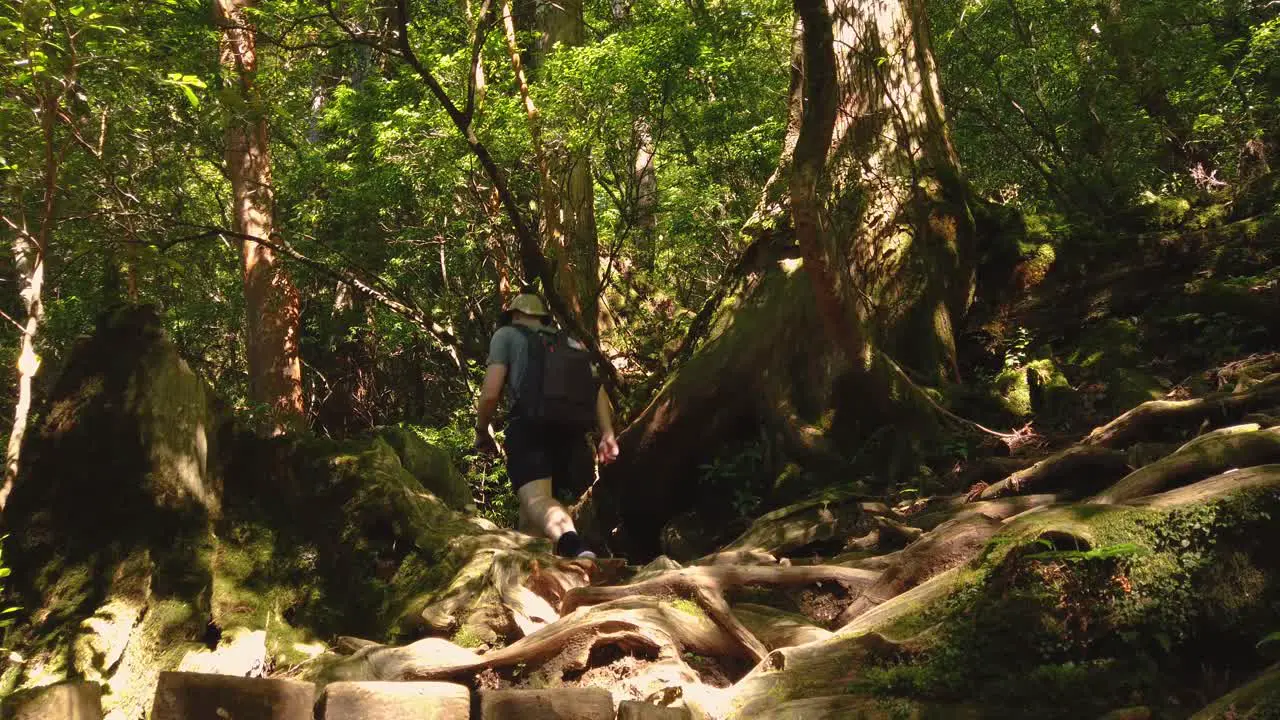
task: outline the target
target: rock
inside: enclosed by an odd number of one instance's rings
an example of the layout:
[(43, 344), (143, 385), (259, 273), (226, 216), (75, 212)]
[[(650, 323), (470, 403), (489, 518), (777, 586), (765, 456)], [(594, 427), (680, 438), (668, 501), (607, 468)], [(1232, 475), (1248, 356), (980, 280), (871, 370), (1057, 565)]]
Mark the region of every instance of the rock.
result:
[(552, 690), (501, 690), (480, 692), (480, 720), (613, 720), (615, 716), (612, 695), (602, 688), (564, 688)]
[(692, 716), (691, 712), (686, 708), (663, 707), (643, 702), (629, 700), (621, 703), (618, 711), (617, 720), (691, 720)]
[(448, 452), (427, 442), (411, 429), (402, 427), (389, 427), (379, 430), (379, 435), (395, 450), (404, 468), (420, 482), (424, 488), (433, 493), (453, 509), (463, 510), (473, 503), (471, 491), (466, 479), (454, 464)]
[(212, 393), (167, 338), (155, 309), (129, 306), (102, 316), (95, 334), (70, 351), (61, 375), (50, 385), (46, 408), (24, 444), (23, 467), (6, 512), (5, 560), (12, 563), (14, 588), (34, 622), (9, 641), (16, 647), (32, 647), (18, 683), (46, 683), (53, 679), (82, 678), (112, 688), (103, 699), (104, 710), (141, 718), (151, 703), (157, 671), (173, 668), (210, 621), (194, 609), (211, 586), (215, 519), (222, 509), (222, 481), (217, 462), (221, 418)]
[(78, 682), (68, 682), (34, 689), (7, 698), (2, 716), (14, 720), (102, 720), (102, 715), (100, 686), (96, 683)]
[(279, 679), (253, 679), (233, 676), (175, 672), (165, 672), (160, 675), (151, 720), (301, 720), (312, 720), (315, 697), (315, 686), (311, 683)]
[(321, 701), (324, 720), (363, 720), (375, 718), (379, 720), (468, 720), (470, 713), (470, 690), (462, 685), (440, 682), (337, 682), (326, 686)]

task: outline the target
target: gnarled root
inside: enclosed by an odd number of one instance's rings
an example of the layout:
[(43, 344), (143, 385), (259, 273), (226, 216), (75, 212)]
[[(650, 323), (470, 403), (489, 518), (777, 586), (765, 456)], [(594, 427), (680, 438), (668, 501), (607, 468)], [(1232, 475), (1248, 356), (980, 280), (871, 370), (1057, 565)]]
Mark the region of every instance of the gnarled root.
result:
[(1001, 521), (981, 514), (960, 517), (942, 524), (896, 555), (895, 562), (844, 611), (837, 622), (842, 627), (877, 605), (890, 599), (949, 569), (956, 567), (974, 557), (1002, 525)]
[(604, 582), (616, 577), (620, 564), (613, 561), (590, 562), (565, 560), (534, 551), (537, 546), (531, 538), (511, 532), (496, 532), (468, 538), (456, 551), (469, 554), (452, 581), (421, 613), (421, 621), (431, 632), (444, 633), (463, 627), (484, 642), (492, 642), (527, 635), (559, 618), (555, 608), (568, 590), (595, 582)]
[(1157, 494), (1131, 500), (1126, 504), (1160, 508), (1169, 508), (1204, 502), (1248, 489), (1280, 487), (1280, 464), (1272, 464), (1230, 471), (1195, 483)]
[(591, 651), (599, 646), (614, 645), (626, 651), (651, 654), (661, 661), (678, 661), (681, 650), (711, 656), (742, 656), (741, 643), (703, 614), (690, 612), (652, 597), (628, 597), (601, 605), (576, 610), (509, 646), (480, 655), (438, 638), (429, 638), (401, 647), (365, 647), (348, 659), (348, 665), (362, 665), (366, 670), (365, 675), (380, 680), (424, 680), (460, 677), (488, 668), (501, 668), (523, 663), (552, 674), (584, 669)]
[(992, 500), (1008, 495), (1015, 495), (1033, 492), (1073, 491), (1085, 495), (1102, 488), (1124, 476), (1130, 470), (1125, 453), (1103, 447), (1090, 445), (1076, 445), (1017, 472), (983, 490), (978, 497), (982, 500)]
[(838, 582), (856, 592), (876, 581), (880, 574), (870, 571), (833, 566), (750, 566), (720, 565), (695, 567), (669, 572), (634, 584), (605, 587), (581, 587), (569, 591), (562, 602), (561, 613), (569, 612), (581, 606), (607, 602), (633, 596), (684, 597), (696, 601), (713, 621), (738, 642), (746, 654), (759, 662), (769, 653), (762, 642), (732, 614), (724, 595), (727, 589), (749, 585), (780, 586), (800, 586), (823, 582)]
[(1096, 495), (1093, 502), (1104, 503), (1124, 502), (1160, 492), (1174, 486), (1197, 480), (1236, 467), (1248, 467), (1264, 463), (1280, 461), (1280, 429), (1258, 430), (1256, 425), (1244, 426), (1245, 432), (1238, 432), (1236, 428), (1228, 428), (1190, 441), (1171, 455), (1131, 473), (1109, 488)]
[(861, 497), (850, 495), (838, 495), (814, 498), (772, 511), (755, 520), (747, 531), (726, 546), (725, 550), (761, 551), (774, 555), (780, 555), (802, 549), (811, 544), (853, 534), (867, 524)]
[(1266, 409), (1280, 404), (1280, 372), (1268, 376), (1246, 391), (1215, 393), (1198, 399), (1176, 401), (1162, 400), (1146, 402), (1127, 412), (1106, 425), (1092, 431), (1083, 443), (1111, 448), (1121, 448), (1139, 440), (1156, 439), (1167, 431), (1192, 429), (1206, 420), (1214, 421), (1218, 424), (1234, 422), (1250, 411)]

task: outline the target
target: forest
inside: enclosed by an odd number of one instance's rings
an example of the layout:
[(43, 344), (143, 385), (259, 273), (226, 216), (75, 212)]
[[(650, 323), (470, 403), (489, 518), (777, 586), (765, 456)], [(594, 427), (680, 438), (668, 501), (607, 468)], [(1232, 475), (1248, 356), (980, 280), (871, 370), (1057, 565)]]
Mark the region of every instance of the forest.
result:
[[(0, 0), (0, 244), (1, 415), (8, 423), (0, 518), (0, 719), (645, 718), (1066, 718), (1234, 720), (1280, 718), (1280, 1), (1247, 0)], [(589, 359), (613, 423), (572, 439), (617, 449), (588, 472), (557, 473), (552, 487), (591, 554), (576, 558), (528, 527), (513, 452), (518, 411), (505, 402), (492, 423), (505, 453), (484, 445), (497, 330), (528, 293)]]

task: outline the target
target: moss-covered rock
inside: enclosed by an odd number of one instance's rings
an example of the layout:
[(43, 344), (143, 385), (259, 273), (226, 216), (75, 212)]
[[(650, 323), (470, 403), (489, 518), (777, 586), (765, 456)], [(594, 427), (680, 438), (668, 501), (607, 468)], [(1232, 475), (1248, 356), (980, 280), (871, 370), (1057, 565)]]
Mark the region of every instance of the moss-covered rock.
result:
[(401, 632), (401, 618), (419, 614), (427, 596), (450, 579), (464, 558), (450, 547), (481, 529), (422, 485), (421, 476), (458, 495), (458, 477), (445, 456), (410, 436), (398, 435), (399, 452), (379, 434), (338, 442), (305, 437), (263, 439), (219, 417), (212, 395), (168, 341), (153, 310), (131, 307), (104, 317), (95, 335), (73, 352), (25, 451), (25, 466), (5, 518), (12, 538), (5, 549), (27, 617), (9, 640), (24, 658), (5, 666), (3, 691), (80, 677), (104, 684), (104, 708), (131, 720), (145, 716), (159, 672), (176, 668), (252, 676), (293, 667), (324, 651), (322, 640), (341, 634), (394, 640)]
[(436, 495), (450, 507), (457, 510), (464, 510), (473, 505), (471, 490), (466, 479), (455, 465), (447, 450), (432, 445), (412, 429), (404, 427), (390, 427), (381, 429), (378, 433), (396, 452), (403, 467), (420, 482), (423, 487)]
[(214, 526), (221, 514), (222, 483), (215, 460), (219, 422), (211, 394), (166, 338), (153, 309), (124, 308), (102, 317), (96, 334), (76, 347), (50, 394), (48, 406), (24, 449), (24, 465), (5, 517), (11, 544), (5, 549), (28, 622), (11, 639), (26, 658), (6, 671), (8, 683), (33, 686), (82, 677), (107, 685), (106, 707), (135, 711), (149, 703), (148, 677), (167, 664), (171, 666), (202, 637), (208, 621), (215, 543)]

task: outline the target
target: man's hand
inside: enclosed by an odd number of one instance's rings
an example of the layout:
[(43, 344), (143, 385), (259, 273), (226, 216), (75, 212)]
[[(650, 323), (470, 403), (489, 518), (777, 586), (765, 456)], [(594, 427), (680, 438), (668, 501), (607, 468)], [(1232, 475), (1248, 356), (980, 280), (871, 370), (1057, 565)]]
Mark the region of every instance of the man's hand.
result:
[(474, 445), (475, 450), (484, 455), (495, 455), (499, 454), (499, 449), (491, 427), (487, 423), (483, 426), (477, 426), (475, 430), (476, 434)]
[(619, 447), (615, 435), (611, 430), (602, 434), (597, 446), (597, 459), (600, 464), (605, 465), (609, 464), (616, 460), (619, 455)]

